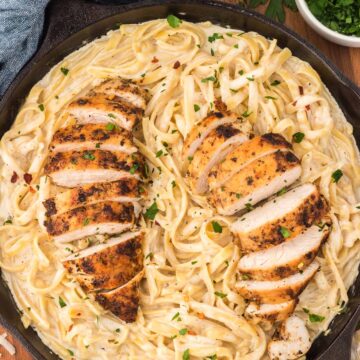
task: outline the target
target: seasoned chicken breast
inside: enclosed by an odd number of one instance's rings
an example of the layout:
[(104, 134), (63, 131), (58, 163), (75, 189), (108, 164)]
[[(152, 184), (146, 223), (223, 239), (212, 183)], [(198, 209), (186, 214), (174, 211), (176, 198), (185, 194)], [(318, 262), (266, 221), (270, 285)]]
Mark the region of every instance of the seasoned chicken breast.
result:
[(139, 303), (139, 285), (142, 278), (144, 274), (144, 271), (141, 271), (135, 276), (129, 282), (122, 286), (110, 291), (104, 291), (96, 293), (96, 301), (105, 309), (110, 311), (122, 320), (128, 323), (136, 320)]
[(245, 311), (245, 317), (250, 320), (256, 323), (261, 322), (267, 322), (271, 323), (283, 321), (289, 317), (293, 312), (297, 303), (297, 300), (291, 300), (286, 302), (275, 304), (257, 304), (253, 302), (248, 305)]
[(243, 252), (256, 251), (265, 249), (279, 244), (286, 240), (290, 240), (315, 223), (319, 223), (329, 210), (326, 200), (321, 195), (317, 187), (311, 183), (307, 183), (290, 190), (258, 207), (252, 211), (242, 216), (232, 224), (231, 229), (236, 238), (237, 243), (241, 246)]
[(117, 97), (91, 92), (86, 96), (80, 98), (69, 104), (67, 111), (73, 116), (77, 118), (78, 123), (82, 124), (91, 123), (104, 123), (106, 124), (110, 122), (126, 130), (131, 130), (136, 123), (140, 121), (142, 114), (142, 110), (121, 99)]
[(319, 268), (319, 264), (314, 260), (308, 267), (289, 277), (276, 281), (241, 280), (235, 283), (235, 290), (246, 299), (259, 303), (264, 303), (277, 304), (295, 299), (303, 290)]
[(291, 240), (282, 243), (274, 247), (264, 250), (248, 254), (242, 257), (238, 264), (238, 269), (241, 274), (252, 280), (280, 280), (294, 274), (307, 267), (313, 261), (321, 246), (329, 236), (330, 230), (330, 225), (329, 220), (327, 223), (323, 221), (321, 226), (315, 225), (312, 226)]
[(75, 151), (94, 150), (98, 149), (110, 151), (120, 151), (129, 154), (135, 153), (137, 150), (133, 143), (131, 133), (123, 129), (115, 126), (110, 122), (107, 124), (84, 124), (70, 125), (59, 129), (54, 135), (49, 149), (53, 152), (64, 152)]
[(309, 351), (311, 345), (310, 336), (303, 320), (295, 316), (291, 316), (282, 324), (271, 340), (268, 345), (268, 353), (271, 360), (289, 360), (298, 359)]
[(105, 201), (130, 202), (138, 201), (143, 193), (140, 194), (139, 190), (142, 189), (139, 185), (139, 181), (134, 178), (125, 178), (120, 180), (112, 182), (91, 184), (71, 189), (61, 193), (57, 193), (54, 197), (50, 198), (43, 202), (43, 204), (46, 210), (46, 216), (58, 215), (75, 208), (78, 207)]
[(116, 237), (112, 238), (106, 243), (90, 247), (72, 255), (62, 263), (71, 275), (72, 273), (85, 291), (111, 290), (125, 284), (133, 278), (143, 267), (143, 253), (142, 249), (143, 235), (139, 232), (133, 233), (129, 232)]
[(63, 152), (52, 154), (48, 157), (44, 170), (45, 174), (50, 176), (55, 184), (65, 187), (75, 187), (90, 183), (114, 181), (130, 177), (140, 178), (143, 166), (143, 157), (138, 153), (130, 155), (122, 152), (112, 152), (100, 150), (93, 151), (79, 151)]
[(103, 82), (91, 90), (95, 93), (102, 93), (107, 95), (111, 97), (112, 96), (120, 98), (126, 101), (137, 108), (145, 110), (146, 106), (146, 102), (147, 96), (146, 92), (141, 88), (130, 80), (123, 79), (118, 77), (119, 78), (114, 78), (108, 79)]
[(46, 219), (44, 224), (49, 234), (56, 241), (64, 243), (69, 242), (93, 235), (98, 234), (111, 234), (120, 233), (132, 228), (135, 222), (134, 205), (130, 203), (123, 203), (107, 201), (108, 202), (97, 203), (76, 208), (59, 215), (56, 215)]
[(248, 136), (241, 131), (242, 125), (238, 120), (234, 122), (219, 126), (210, 132), (195, 152), (192, 159), (189, 163), (188, 170), (186, 175), (188, 179), (193, 192), (201, 194), (207, 191), (208, 187), (207, 176), (212, 167), (223, 160), (227, 153), (240, 144), (248, 140)]
[(269, 133), (259, 136), (257, 136), (237, 147), (227, 154), (224, 160), (211, 169), (208, 180), (209, 182), (210, 189), (214, 189), (222, 186), (234, 175), (251, 162), (255, 161), (264, 156), (272, 154), (278, 151), (288, 151), (292, 149), (291, 144), (287, 142), (282, 135), (274, 133)]
[(221, 187), (213, 189), (208, 196), (208, 200), (217, 210), (221, 215), (232, 215), (237, 212), (246, 208), (249, 210), (258, 202), (267, 198), (280, 190), (296, 181), (301, 176), (301, 168), (298, 158), (291, 152), (284, 152), (279, 151), (265, 156), (249, 164), (238, 172)]
[(228, 112), (222, 111), (224, 112), (212, 112), (204, 119), (198, 124), (196, 124), (190, 132), (185, 140), (183, 148), (183, 157), (185, 161), (192, 158), (195, 152), (199, 147), (210, 132), (219, 126), (232, 123), (237, 120), (236, 114)]

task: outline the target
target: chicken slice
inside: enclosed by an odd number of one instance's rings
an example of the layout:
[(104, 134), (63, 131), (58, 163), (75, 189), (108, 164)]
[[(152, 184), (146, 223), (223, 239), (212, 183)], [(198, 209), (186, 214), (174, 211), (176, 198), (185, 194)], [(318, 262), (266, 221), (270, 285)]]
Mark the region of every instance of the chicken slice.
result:
[(282, 135), (274, 133), (269, 133), (261, 136), (257, 136), (237, 147), (230, 152), (221, 163), (219, 163), (210, 171), (208, 180), (209, 182), (210, 189), (214, 189), (223, 185), (235, 174), (250, 163), (262, 157), (278, 151), (287, 151), (292, 149), (291, 144), (287, 142)]
[(291, 300), (286, 302), (275, 304), (258, 304), (251, 302), (247, 307), (245, 311), (245, 317), (250, 320), (256, 323), (261, 322), (267, 322), (271, 323), (283, 321), (289, 317), (293, 312), (297, 303), (297, 300)]
[(276, 281), (243, 280), (236, 282), (235, 287), (239, 294), (250, 301), (274, 304), (285, 302), (295, 299), (303, 290), (319, 268), (318, 262), (314, 261), (308, 267), (289, 277)]
[(190, 132), (185, 140), (183, 148), (183, 157), (185, 160), (191, 158), (207, 136), (208, 136), (210, 132), (219, 126), (227, 124), (232, 123), (237, 120), (236, 114), (228, 112), (222, 111), (224, 112), (212, 112), (204, 119), (198, 124), (196, 124)]
[(295, 316), (291, 316), (281, 325), (279, 330), (277, 331), (268, 345), (268, 353), (271, 360), (291, 360), (300, 358), (307, 353), (311, 346), (310, 336), (303, 320)]
[(301, 175), (301, 168), (298, 158), (291, 152), (283, 152), (279, 151), (263, 157), (249, 164), (237, 173), (222, 187), (213, 189), (208, 196), (208, 200), (217, 210), (221, 215), (232, 215), (241, 210), (246, 208), (249, 210), (258, 202), (267, 198), (280, 190), (285, 186), (289, 185), (296, 181)]
[(69, 242), (89, 236), (101, 234), (112, 234), (124, 232), (132, 227), (135, 222), (134, 205), (130, 203), (123, 203), (107, 201), (76, 208), (68, 211), (60, 215), (56, 215), (46, 219), (44, 223), (48, 233), (55, 241), (63, 243)]
[(53, 152), (64, 152), (73, 151), (94, 150), (98, 149), (110, 151), (120, 151), (129, 154), (135, 153), (137, 150), (132, 141), (132, 136), (130, 132), (121, 128), (115, 126), (110, 122), (107, 124), (78, 124), (60, 128), (54, 135), (49, 149)]
[(74, 208), (105, 201), (130, 202), (134, 202), (140, 200), (140, 192), (139, 181), (134, 178), (125, 178), (120, 180), (112, 182), (91, 184), (71, 189), (61, 193), (57, 193), (54, 197), (50, 198), (43, 202), (46, 212), (45, 214), (47, 217), (61, 214)]
[(105, 94), (109, 96), (115, 96), (124, 100), (136, 107), (145, 110), (146, 106), (146, 100), (147, 96), (146, 92), (132, 81), (120, 78), (112, 78), (106, 80), (99, 85), (95, 87), (92, 91), (96, 93), (101, 93)]
[(106, 243), (90, 247), (72, 255), (65, 260), (63, 264), (70, 274), (74, 275), (82, 287), (86, 291), (111, 290), (125, 284), (133, 278), (143, 267), (143, 253), (142, 249), (143, 235), (139, 232), (133, 233), (129, 232), (116, 237), (112, 238)]
[(311, 183), (307, 183), (287, 191), (286, 193), (271, 200), (242, 216), (231, 225), (231, 229), (243, 251), (245, 252), (262, 250), (279, 244), (296, 236), (305, 229), (315, 223), (320, 221), (326, 215), (329, 210), (327, 202), (321, 195), (317, 187)]
[(275, 281), (292, 275), (308, 266), (313, 261), (321, 246), (327, 239), (330, 232), (329, 223), (323, 223), (322, 226), (314, 225), (309, 228), (291, 240), (282, 243), (274, 247), (260, 251), (251, 253), (242, 257), (238, 264), (238, 269), (241, 274), (250, 279), (255, 280), (270, 280)]
[(93, 123), (113, 123), (126, 130), (131, 130), (136, 123), (140, 121), (143, 113), (141, 109), (136, 107), (124, 100), (120, 98), (103, 94), (99, 94), (92, 92), (85, 96), (80, 98), (69, 104), (67, 111), (73, 116), (77, 118), (79, 124)]
[(208, 174), (212, 167), (223, 160), (225, 156), (237, 146), (249, 139), (241, 130), (242, 124), (236, 120), (235, 122), (219, 126), (210, 132), (195, 152), (192, 159), (189, 164), (187, 174), (186, 174), (189, 180), (190, 185), (193, 191), (200, 194), (206, 192), (208, 189), (208, 184), (207, 180)]
[(106, 291), (97, 293), (95, 298), (98, 303), (105, 309), (110, 311), (122, 320), (128, 323), (136, 320), (139, 303), (139, 288), (140, 282), (144, 274), (144, 271), (141, 271), (135, 276), (129, 282), (122, 286), (110, 291)]
[(44, 169), (46, 175), (50, 176), (55, 184), (65, 187), (74, 187), (92, 183), (113, 181), (134, 176), (137, 180), (141, 177), (143, 160), (141, 155), (137, 153), (131, 155), (121, 152), (113, 152), (101, 150), (90, 151), (81, 151), (61, 152), (52, 154), (47, 158), (47, 162)]

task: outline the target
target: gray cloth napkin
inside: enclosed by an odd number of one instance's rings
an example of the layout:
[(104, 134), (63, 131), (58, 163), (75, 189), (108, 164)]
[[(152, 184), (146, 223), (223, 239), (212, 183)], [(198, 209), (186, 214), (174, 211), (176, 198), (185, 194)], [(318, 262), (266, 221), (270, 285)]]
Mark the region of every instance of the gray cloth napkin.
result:
[(1, 97), (13, 79), (23, 66), (29, 60), (36, 50), (43, 27), (44, 17), (44, 10), (49, 0), (0, 0), (0, 95)]

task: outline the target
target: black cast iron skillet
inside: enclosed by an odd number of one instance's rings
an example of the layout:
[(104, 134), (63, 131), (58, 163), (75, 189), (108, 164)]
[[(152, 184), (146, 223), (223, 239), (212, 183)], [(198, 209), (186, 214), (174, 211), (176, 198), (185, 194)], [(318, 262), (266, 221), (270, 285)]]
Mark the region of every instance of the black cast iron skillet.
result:
[[(182, 18), (196, 22), (208, 20), (222, 25), (249, 31), (253, 30), (265, 36), (278, 39), (280, 47), (289, 47), (297, 57), (307, 61), (316, 69), (344, 112), (346, 117), (354, 127), (354, 133), (358, 146), (360, 145), (360, 89), (340, 73), (338, 69), (315, 48), (287, 28), (256, 13), (238, 7), (212, 1), (198, 1), (182, 0), (138, 2), (126, 5), (116, 5), (122, 0), (88, 2), (84, 0), (52, 0), (46, 11), (46, 19), (41, 46), (31, 61), (23, 68), (5, 94), (0, 103), (0, 136), (10, 127), (22, 102), (33, 85), (49, 71), (51, 67), (85, 43), (94, 39), (120, 23), (135, 23), (165, 17), (169, 14), (175, 14)], [(360, 293), (360, 275), (349, 291), (350, 300), (346, 312), (336, 317), (330, 326), (331, 332), (326, 336), (321, 336), (316, 340), (307, 356), (308, 360), (350, 360), (350, 347), (352, 334), (360, 317), (359, 297)], [(36, 359), (59, 359), (41, 341), (32, 329), (24, 329), (10, 293), (4, 282), (0, 280), (0, 323), (15, 335)]]

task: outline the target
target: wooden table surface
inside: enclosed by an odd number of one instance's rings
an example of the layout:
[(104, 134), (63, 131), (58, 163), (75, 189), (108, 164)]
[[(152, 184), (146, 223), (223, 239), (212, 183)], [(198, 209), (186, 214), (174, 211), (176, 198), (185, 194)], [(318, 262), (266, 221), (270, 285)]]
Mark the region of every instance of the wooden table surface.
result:
[[(304, 37), (324, 53), (328, 58), (332, 60), (345, 75), (358, 85), (360, 86), (360, 49), (343, 47), (332, 43), (322, 38), (318, 35), (304, 22), (299, 13), (294, 13), (290, 11), (286, 11), (286, 25)], [(8, 338), (16, 347), (16, 356), (10, 356), (1, 346), (0, 348), (1, 360), (30, 360), (34, 358), (29, 355), (19, 342), (15, 339), (5, 330), (0, 327), (0, 334), (5, 332), (9, 334)], [(259, 7), (258, 11), (263, 12), (265, 8)], [(230, 3), (234, 1), (229, 0)]]

